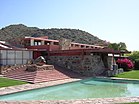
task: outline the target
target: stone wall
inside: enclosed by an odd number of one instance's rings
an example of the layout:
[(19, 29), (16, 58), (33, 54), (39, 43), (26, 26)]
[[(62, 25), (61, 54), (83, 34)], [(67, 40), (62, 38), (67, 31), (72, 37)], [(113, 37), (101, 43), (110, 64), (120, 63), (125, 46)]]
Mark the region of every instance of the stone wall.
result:
[(27, 66), (25, 65), (2, 65), (4, 66), (0, 66), (0, 74), (4, 74), (13, 70), (19, 69)]
[(62, 37), (59, 41), (60, 50), (69, 50), (70, 49), (71, 41), (71, 40), (63, 38)]
[(104, 64), (100, 55), (86, 55), (82, 56), (79, 55), (75, 56), (50, 56), (48, 62), (49, 64), (53, 64), (58, 65), (67, 69), (72, 70), (76, 72), (80, 73), (84, 75), (90, 76), (94, 76), (99, 75), (103, 73), (105, 69)]

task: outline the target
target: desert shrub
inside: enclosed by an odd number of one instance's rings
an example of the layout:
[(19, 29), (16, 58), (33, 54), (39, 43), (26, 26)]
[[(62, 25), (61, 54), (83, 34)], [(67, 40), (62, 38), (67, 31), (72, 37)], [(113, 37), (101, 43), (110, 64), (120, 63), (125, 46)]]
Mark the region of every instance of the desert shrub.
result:
[(134, 64), (134, 68), (135, 70), (139, 70), (139, 60), (135, 60)]
[(133, 62), (130, 60), (126, 58), (124, 59), (118, 59), (117, 62), (119, 68), (123, 68), (125, 72), (126, 71), (132, 70), (132, 69), (134, 66)]

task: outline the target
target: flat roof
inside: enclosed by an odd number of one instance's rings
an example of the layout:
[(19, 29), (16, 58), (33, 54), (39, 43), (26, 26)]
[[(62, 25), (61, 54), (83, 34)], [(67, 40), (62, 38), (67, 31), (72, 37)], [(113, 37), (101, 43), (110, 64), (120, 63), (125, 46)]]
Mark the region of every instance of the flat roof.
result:
[[(24, 40), (34, 39), (35, 40), (39, 40), (51, 42), (59, 42), (59, 40), (48, 39), (41, 37), (25, 37)], [(103, 46), (93, 45), (89, 44), (85, 44), (73, 42), (70, 43), (73, 44), (78, 45), (91, 46), (101, 48), (105, 48)]]

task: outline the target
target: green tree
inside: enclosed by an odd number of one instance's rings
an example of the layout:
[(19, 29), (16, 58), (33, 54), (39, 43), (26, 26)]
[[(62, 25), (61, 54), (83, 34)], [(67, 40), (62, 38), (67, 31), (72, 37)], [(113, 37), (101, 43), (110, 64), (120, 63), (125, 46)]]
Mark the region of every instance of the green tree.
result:
[(118, 46), (119, 50), (127, 50), (126, 44), (124, 42), (120, 42), (119, 44), (118, 42)]
[(127, 55), (128, 56), (134, 61), (139, 61), (139, 51), (133, 51), (133, 52)]
[(118, 46), (119, 47), (117, 43), (110, 43), (108, 47), (114, 49), (114, 50), (118, 50)]
[(108, 47), (113, 49), (116, 50), (127, 50), (126, 44), (123, 42), (119, 42), (121, 43), (110, 43)]

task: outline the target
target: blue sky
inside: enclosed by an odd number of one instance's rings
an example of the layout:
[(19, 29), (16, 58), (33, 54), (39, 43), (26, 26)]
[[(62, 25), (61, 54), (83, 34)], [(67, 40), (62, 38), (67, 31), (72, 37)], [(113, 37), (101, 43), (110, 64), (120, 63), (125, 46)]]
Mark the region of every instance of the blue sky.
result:
[(0, 28), (7, 26), (11, 24), (24, 24), (30, 27), (49, 28), (69, 28), (78, 29), (89, 32), (90, 33), (100, 38), (101, 39), (106, 40), (112, 42), (125, 42), (127, 46), (128, 49), (132, 51), (135, 50), (139, 50), (139, 0), (0, 0)]

